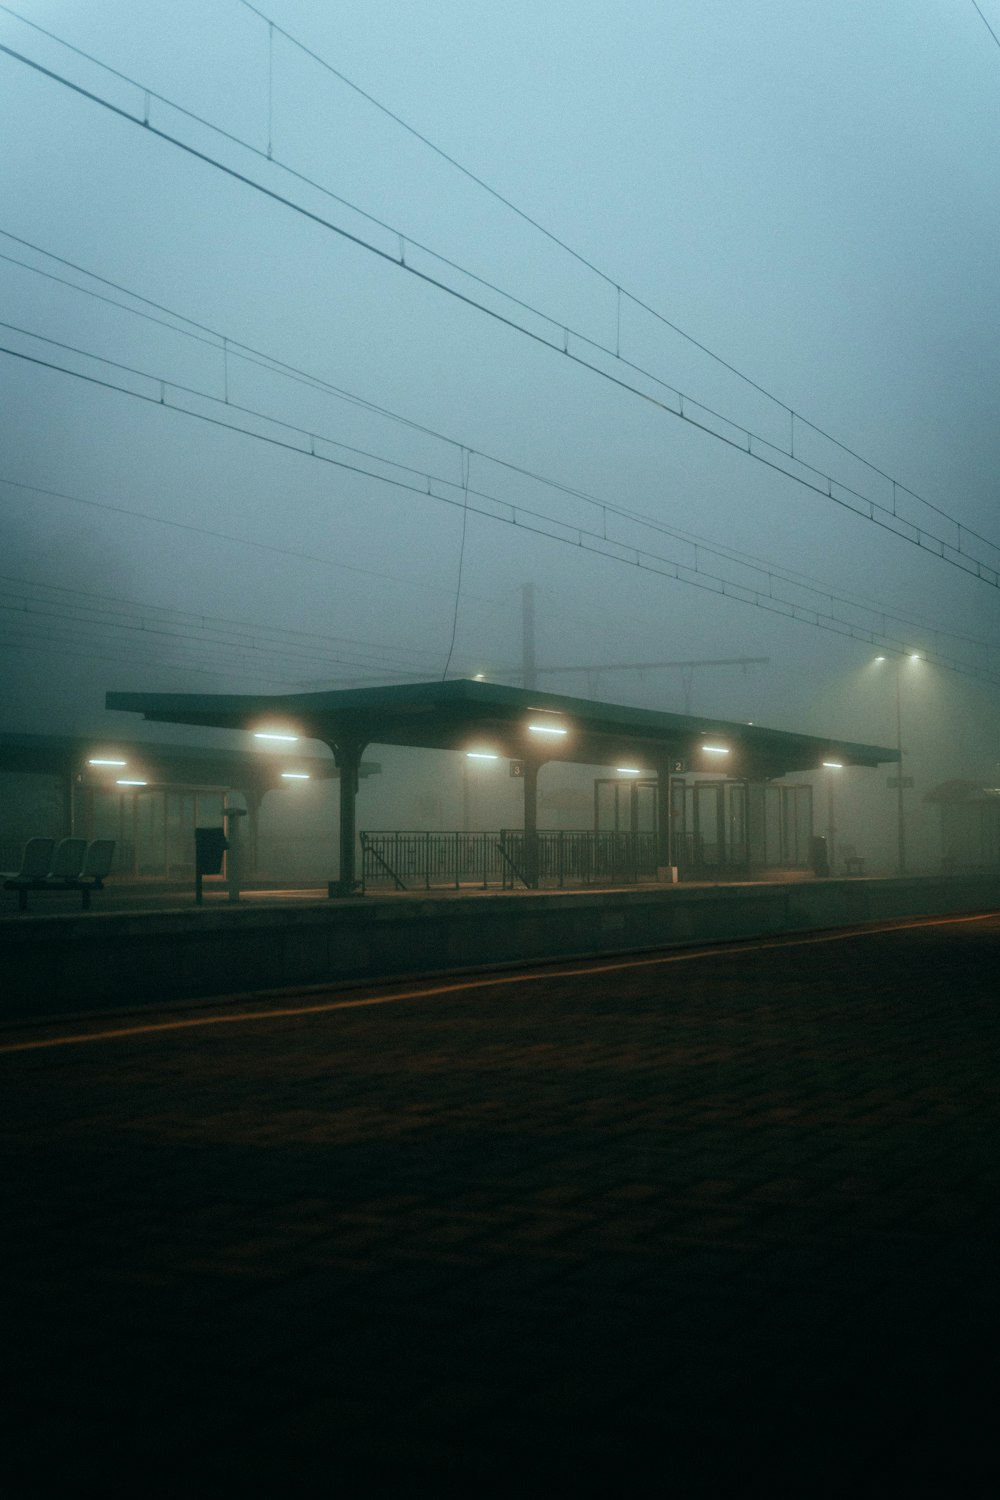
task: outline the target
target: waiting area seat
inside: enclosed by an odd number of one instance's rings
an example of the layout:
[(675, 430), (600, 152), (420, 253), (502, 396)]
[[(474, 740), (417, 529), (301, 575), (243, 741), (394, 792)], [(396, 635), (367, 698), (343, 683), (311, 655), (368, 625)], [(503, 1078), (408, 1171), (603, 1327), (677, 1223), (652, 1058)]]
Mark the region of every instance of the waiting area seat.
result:
[(28, 891), (80, 891), (83, 910), (89, 910), (91, 891), (103, 889), (103, 883), (110, 871), (114, 856), (115, 840), (99, 839), (89, 843), (83, 838), (65, 838), (57, 844), (54, 839), (36, 838), (26, 843), (19, 871), (4, 874), (3, 888), (18, 891), (20, 912), (27, 911)]

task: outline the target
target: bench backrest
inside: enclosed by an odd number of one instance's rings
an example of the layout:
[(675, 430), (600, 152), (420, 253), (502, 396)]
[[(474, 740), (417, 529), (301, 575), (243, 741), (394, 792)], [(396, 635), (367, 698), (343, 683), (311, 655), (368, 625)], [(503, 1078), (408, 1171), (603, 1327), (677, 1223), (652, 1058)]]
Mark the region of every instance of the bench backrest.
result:
[(55, 880), (66, 880), (78, 878), (87, 848), (87, 840), (78, 838), (67, 838), (60, 841), (55, 850), (49, 872), (49, 878)]
[(90, 843), (87, 849), (80, 875), (81, 879), (102, 880), (109, 874), (114, 857), (115, 841), (110, 839), (99, 839)]
[(17, 878), (28, 880), (42, 879), (49, 871), (55, 842), (54, 838), (30, 838), (24, 848), (21, 865)]

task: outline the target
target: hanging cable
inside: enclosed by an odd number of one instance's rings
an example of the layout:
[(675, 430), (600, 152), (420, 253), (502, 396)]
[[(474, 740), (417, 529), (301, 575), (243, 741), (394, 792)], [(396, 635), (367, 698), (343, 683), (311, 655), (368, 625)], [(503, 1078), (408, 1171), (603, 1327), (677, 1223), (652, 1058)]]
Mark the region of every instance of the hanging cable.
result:
[(459, 612), (467, 533), (469, 484), (471, 463), (471, 451), (463, 447), (461, 451), (461, 477), (463, 496), (460, 546), (450, 642), (441, 680), (445, 681), (450, 667), (455, 644)]

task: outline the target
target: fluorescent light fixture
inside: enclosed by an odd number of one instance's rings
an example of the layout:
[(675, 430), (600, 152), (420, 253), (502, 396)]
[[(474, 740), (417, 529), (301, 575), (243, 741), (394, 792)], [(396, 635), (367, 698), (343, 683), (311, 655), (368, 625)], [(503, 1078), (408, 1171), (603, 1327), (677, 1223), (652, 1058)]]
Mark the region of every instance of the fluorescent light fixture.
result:
[(281, 773), (282, 779), (293, 779), (306, 780), (310, 779), (309, 773), (299, 773), (286, 771)]
[(560, 736), (566, 735), (568, 731), (565, 727), (556, 725), (540, 724), (529, 724), (528, 728), (530, 732)]
[(880, 655), (875, 658), (875, 662), (881, 662), (887, 659), (884, 655)]
[(466, 752), (466, 758), (473, 759), (491, 761), (496, 761), (500, 758), (498, 754), (490, 752)]
[(254, 737), (259, 739), (277, 742), (288, 743), (297, 743), (300, 736), (274, 732), (254, 732)]
[(93, 766), (102, 766), (119, 768), (123, 768), (127, 766), (127, 761), (122, 759), (104, 758), (98, 758), (89, 758), (87, 764)]
[(637, 776), (643, 774), (641, 768), (629, 767), (616, 767), (618, 774), (627, 775), (635, 775)]
[(730, 749), (726, 746), (705, 744), (701, 747), (704, 752), (712, 754), (726, 754), (730, 753)]
[(479, 681), (485, 680), (485, 674), (480, 672), (474, 675), (474, 680)]
[(911, 653), (910, 658), (913, 661), (918, 661), (922, 659), (921, 655), (918, 653)]
[(147, 786), (147, 781), (139, 779), (124, 779), (120, 778), (116, 780), (116, 785), (123, 786)]
[(833, 769), (843, 769), (843, 763), (830, 760), (824, 760), (821, 764), (825, 767)]

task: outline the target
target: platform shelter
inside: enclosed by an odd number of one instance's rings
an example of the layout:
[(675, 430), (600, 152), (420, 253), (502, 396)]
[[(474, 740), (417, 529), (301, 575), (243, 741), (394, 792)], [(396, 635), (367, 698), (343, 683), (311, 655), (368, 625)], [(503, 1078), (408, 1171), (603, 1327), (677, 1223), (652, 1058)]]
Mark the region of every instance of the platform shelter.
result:
[(340, 874), (330, 894), (350, 895), (358, 889), (356, 854), (356, 797), (363, 752), (373, 745), (437, 749), (509, 758), (522, 773), (525, 883), (537, 885), (538, 773), (553, 760), (596, 766), (635, 768), (654, 777), (659, 788), (657, 823), (658, 856), (661, 866), (671, 868), (670, 779), (677, 774), (717, 774), (761, 784), (795, 771), (817, 770), (824, 764), (871, 767), (898, 760), (898, 750), (717, 719), (620, 705), (475, 680), (459, 680), (277, 695), (253, 695), (108, 692), (107, 709), (141, 714), (147, 720), (314, 739), (329, 745), (340, 773)]

